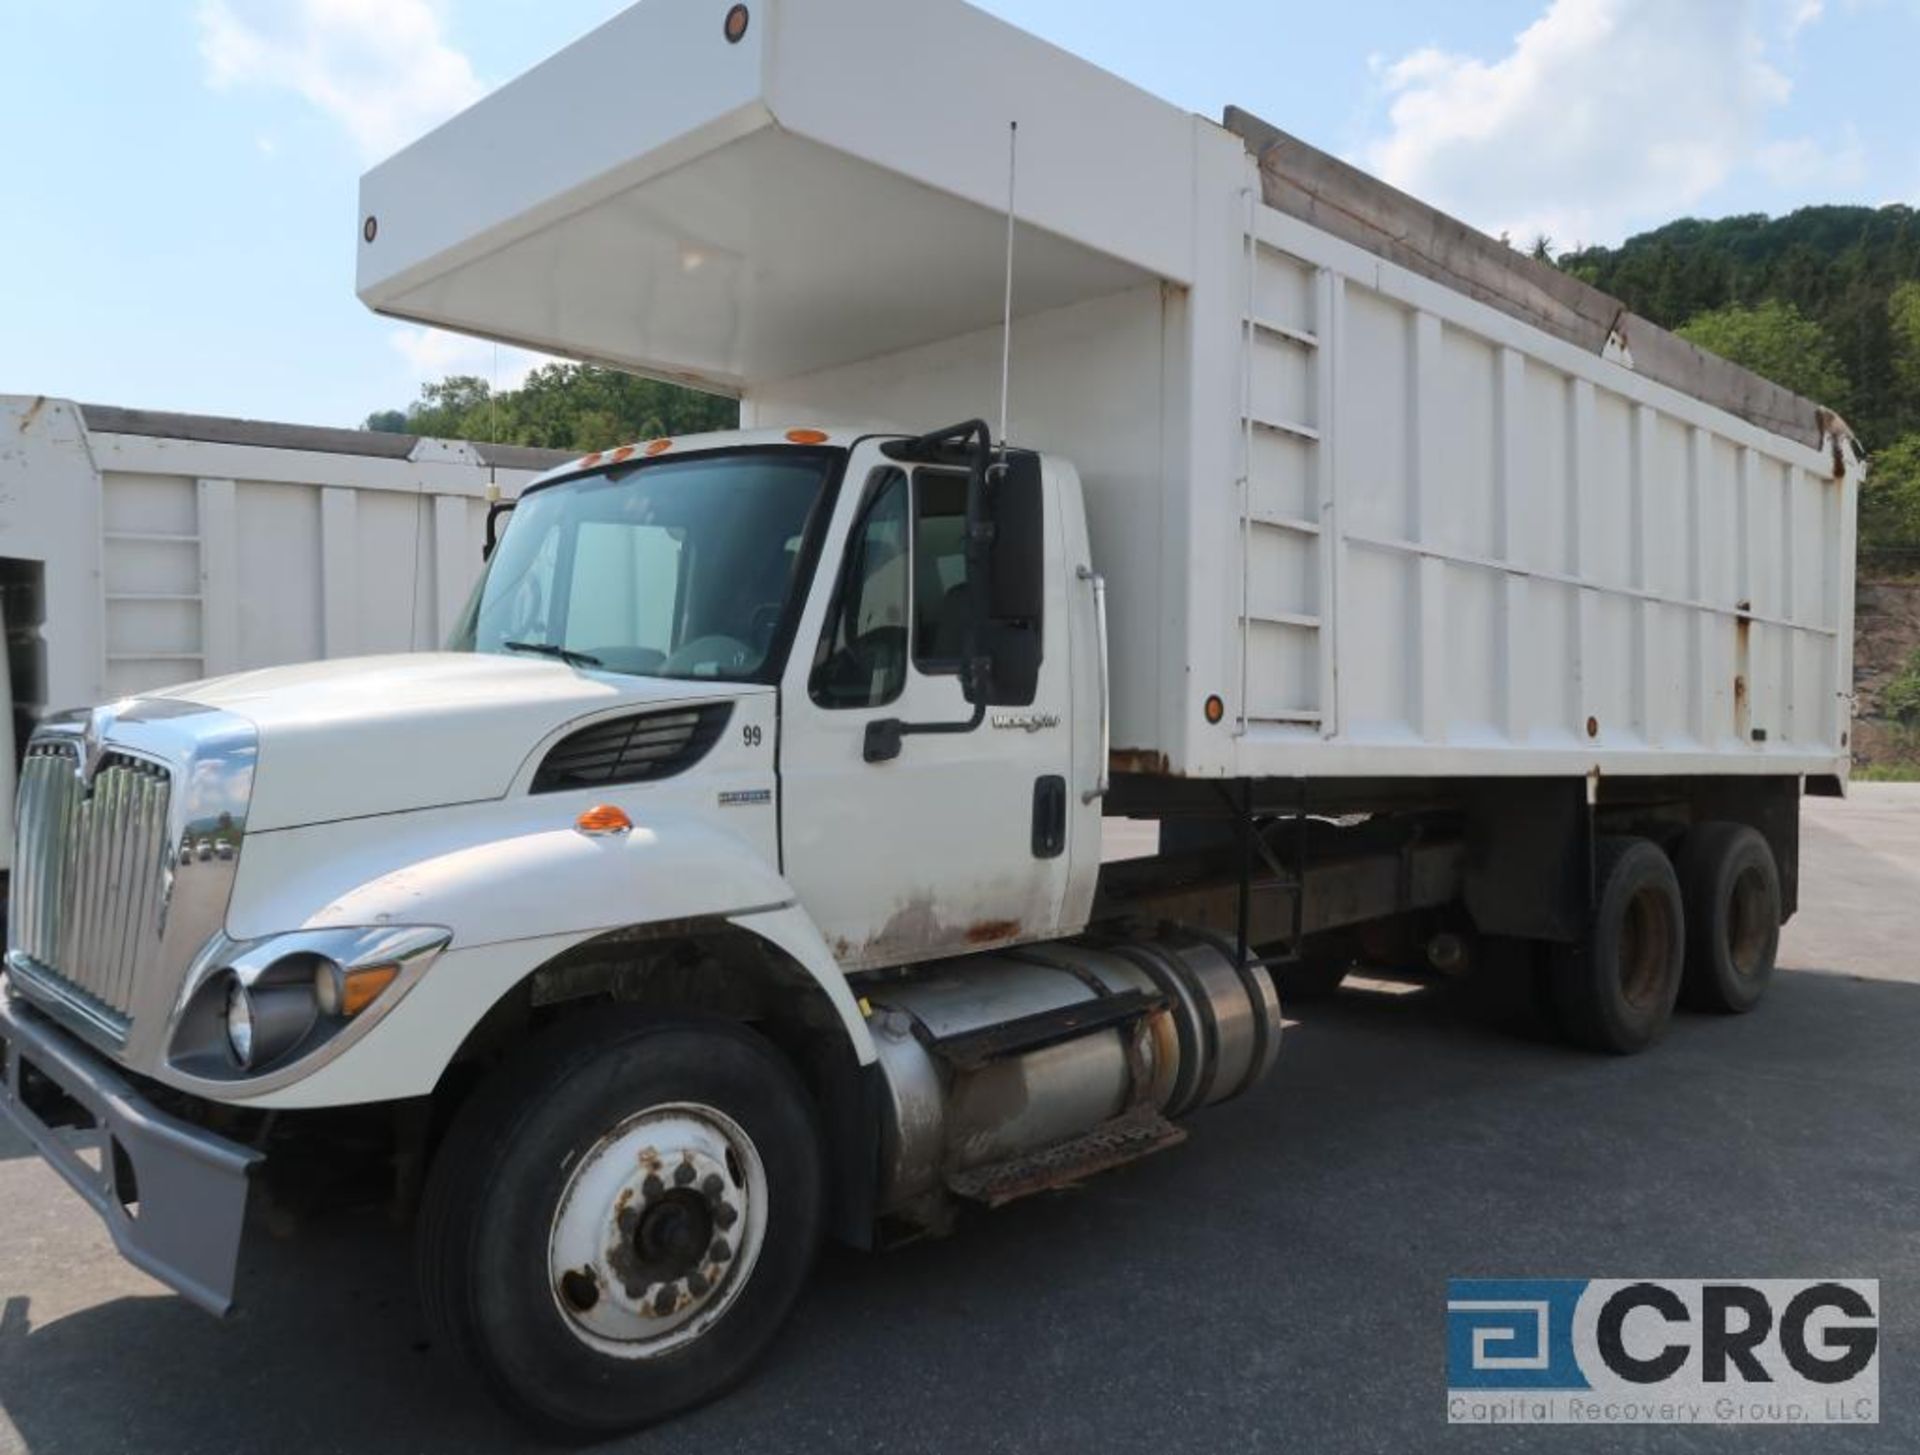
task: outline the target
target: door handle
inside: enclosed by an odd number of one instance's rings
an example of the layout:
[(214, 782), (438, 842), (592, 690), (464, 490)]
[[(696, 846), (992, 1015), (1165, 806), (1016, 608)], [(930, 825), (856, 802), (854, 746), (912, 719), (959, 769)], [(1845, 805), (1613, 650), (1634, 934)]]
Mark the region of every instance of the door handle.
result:
[(1033, 798), (1032, 853), (1036, 859), (1058, 858), (1065, 851), (1067, 816), (1066, 812), (1067, 786), (1065, 778), (1058, 775), (1049, 775), (1036, 779)]

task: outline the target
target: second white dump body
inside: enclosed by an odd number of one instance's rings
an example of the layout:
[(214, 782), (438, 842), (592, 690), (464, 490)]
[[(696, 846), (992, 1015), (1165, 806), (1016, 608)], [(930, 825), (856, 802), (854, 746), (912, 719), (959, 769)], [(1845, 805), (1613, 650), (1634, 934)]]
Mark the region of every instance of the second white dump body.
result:
[[(39, 396), (0, 396), (0, 588), (9, 651), (0, 687), (0, 720), (18, 740), (46, 713), (114, 700), (184, 681), (309, 659), (430, 648), (444, 641), (479, 572), (490, 483), (509, 499), (559, 457), (554, 452), (93, 406)], [(10, 867), (12, 816), (0, 825), (0, 871)], [(14, 753), (0, 753), (0, 783), (10, 801)]]
[(1002, 234), (1010, 122), (1019, 122), (1012, 439), (1072, 458), (1084, 480), (1095, 563), (1111, 584), (1115, 766), (1188, 776), (1844, 773), (1850, 710), (1853, 523), (1858, 471), (1844, 437), (1770, 430), (1633, 368), (1630, 348), (1584, 347), (1267, 205), (1249, 144), (953, 0), (761, 0), (744, 41), (724, 38), (725, 3), (648, 0), (369, 175), (363, 189), (362, 296), (380, 310), (695, 381), (740, 395), (745, 421), (921, 431), (974, 415), (999, 419)]

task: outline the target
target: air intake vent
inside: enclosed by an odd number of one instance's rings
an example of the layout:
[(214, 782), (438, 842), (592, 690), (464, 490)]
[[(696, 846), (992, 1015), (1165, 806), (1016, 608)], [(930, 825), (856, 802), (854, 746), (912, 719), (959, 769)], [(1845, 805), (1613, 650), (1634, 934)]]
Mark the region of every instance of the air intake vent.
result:
[(574, 733), (552, 749), (534, 777), (531, 792), (538, 794), (638, 783), (674, 776), (695, 764), (712, 748), (732, 715), (733, 703), (725, 702), (690, 708), (645, 713), (598, 723)]

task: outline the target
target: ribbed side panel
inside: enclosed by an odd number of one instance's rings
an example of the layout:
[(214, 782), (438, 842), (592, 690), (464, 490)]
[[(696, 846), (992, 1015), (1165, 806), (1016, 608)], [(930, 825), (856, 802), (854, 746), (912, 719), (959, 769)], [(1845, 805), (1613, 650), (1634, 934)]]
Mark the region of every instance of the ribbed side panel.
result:
[(140, 978), (158, 956), (168, 880), (170, 778), (165, 768), (125, 755), (107, 754), (88, 788), (80, 782), (73, 753), (60, 744), (31, 746), (22, 769), (9, 948), (30, 960), (34, 969), (123, 1023), (131, 1014)]

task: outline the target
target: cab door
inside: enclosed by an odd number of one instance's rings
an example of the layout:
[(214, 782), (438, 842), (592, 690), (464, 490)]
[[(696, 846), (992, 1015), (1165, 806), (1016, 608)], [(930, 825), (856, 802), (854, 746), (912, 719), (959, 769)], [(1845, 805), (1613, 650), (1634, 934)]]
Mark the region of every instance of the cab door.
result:
[[(1038, 665), (1030, 700), (991, 708), (974, 729), (959, 675), (969, 599), (964, 533), (967, 479), (964, 469), (894, 463), (869, 442), (854, 453), (836, 514), (837, 558), (825, 560), (784, 680), (780, 756), (784, 871), (840, 962), (848, 969), (870, 968), (996, 947), (1056, 935), (1068, 890), (1073, 836), (1098, 835), (1098, 809), (1084, 803), (1073, 781), (1068, 613), (1059, 511), (1037, 456), (1022, 462), (1037, 502), (1029, 514), (1040, 549), (1029, 552), (1036, 582)], [(895, 756), (886, 756), (887, 723), (904, 724)]]

